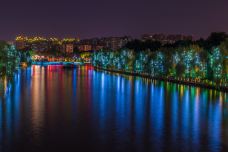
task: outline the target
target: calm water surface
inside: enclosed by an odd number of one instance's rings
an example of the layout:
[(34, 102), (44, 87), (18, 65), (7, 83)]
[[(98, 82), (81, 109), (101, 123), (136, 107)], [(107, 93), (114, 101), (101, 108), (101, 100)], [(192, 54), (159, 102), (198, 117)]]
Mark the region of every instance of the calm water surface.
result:
[(18, 72), (15, 76), (12, 84), (7, 86), (8, 92), (4, 97), (0, 98), (0, 151), (6, 152), (11, 151), (20, 151), (27, 152), (38, 151), (45, 152), (60, 151), (64, 152), (73, 151), (95, 151), (100, 152), (133, 151), (146, 152), (153, 151), (158, 152), (165, 151), (169, 152), (174, 151), (210, 151), (215, 152), (224, 151), (228, 151), (228, 94), (215, 91), (162, 82), (136, 77), (119, 75), (100, 71), (95, 71), (91, 66), (85, 66), (74, 69), (64, 69), (60, 66), (50, 66), (46, 67), (36, 66)]

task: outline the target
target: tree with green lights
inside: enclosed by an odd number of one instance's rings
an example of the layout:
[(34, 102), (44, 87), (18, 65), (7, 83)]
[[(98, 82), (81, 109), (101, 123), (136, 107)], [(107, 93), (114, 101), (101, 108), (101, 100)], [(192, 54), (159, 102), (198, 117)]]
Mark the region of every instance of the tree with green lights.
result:
[[(92, 62), (94, 66), (116, 70), (121, 70), (121, 71), (145, 74), (155, 77), (188, 81), (201, 83), (205, 83), (211, 85), (220, 85), (227, 86), (228, 78), (228, 39), (225, 39), (227, 35), (223, 33), (212, 33), (210, 37), (206, 40), (200, 40), (193, 42), (187, 42), (183, 41), (177, 42), (173, 44), (169, 44), (164, 45), (159, 48), (153, 47), (148, 48), (149, 44), (145, 45), (145, 43), (137, 40), (127, 44), (128, 49), (123, 49), (119, 51), (98, 51), (93, 54)], [(150, 48), (157, 48), (155, 50)]]
[(3, 41), (1, 41), (0, 44), (0, 75), (3, 76), (12, 76), (14, 72), (18, 66), (20, 62), (19, 53), (18, 53), (13, 45), (10, 45)]

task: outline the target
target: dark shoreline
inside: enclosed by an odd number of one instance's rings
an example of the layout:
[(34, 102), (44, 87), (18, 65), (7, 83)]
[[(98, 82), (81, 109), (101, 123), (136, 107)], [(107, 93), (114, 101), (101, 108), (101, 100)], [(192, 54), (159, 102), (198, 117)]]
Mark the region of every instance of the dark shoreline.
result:
[(173, 79), (169, 78), (153, 77), (147, 74), (143, 74), (134, 72), (129, 72), (117, 70), (103, 68), (101, 67), (94, 66), (94, 69), (97, 70), (105, 70), (103, 71), (113, 72), (126, 75), (137, 76), (145, 78), (149, 78), (150, 79), (163, 81), (175, 83), (180, 84), (191, 86), (203, 88), (216, 90), (224, 92), (228, 92), (228, 87), (216, 86), (212, 86), (208, 84), (202, 83), (196, 82), (198, 83), (186, 81)]

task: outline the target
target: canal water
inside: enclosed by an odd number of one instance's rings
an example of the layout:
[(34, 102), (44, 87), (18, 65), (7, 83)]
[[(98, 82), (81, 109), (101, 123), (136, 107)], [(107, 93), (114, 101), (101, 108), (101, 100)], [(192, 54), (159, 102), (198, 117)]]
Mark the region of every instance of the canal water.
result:
[(217, 91), (157, 81), (138, 77), (119, 75), (118, 74), (95, 70), (90, 66), (82, 66), (75, 69), (65, 69), (61, 66), (31, 66), (33, 67), (18, 71), (11, 83), (3, 87), (8, 89), (0, 99), (0, 152), (6, 152), (17, 151), (30, 152), (36, 151), (43, 152), (53, 152), (57, 151), (68, 152), (72, 151), (109, 152), (132, 152), (136, 151), (141, 152), (147, 152), (152, 151), (156, 152), (171, 151), (185, 152), (192, 151), (210, 152), (228, 151), (228, 94)]

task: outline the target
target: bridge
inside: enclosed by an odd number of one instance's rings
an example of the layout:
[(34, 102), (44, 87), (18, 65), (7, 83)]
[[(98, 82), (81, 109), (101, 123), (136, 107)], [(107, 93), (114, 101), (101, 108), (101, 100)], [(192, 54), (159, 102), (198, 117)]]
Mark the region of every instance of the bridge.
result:
[(44, 66), (53, 65), (80, 65), (89, 64), (91, 63), (83, 62), (62, 62), (64, 61), (58, 62), (49, 62), (43, 61), (39, 61), (37, 62), (32, 62), (33, 65), (40, 65)]

